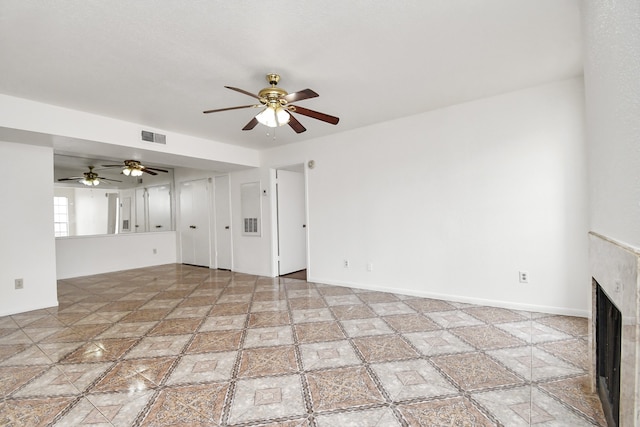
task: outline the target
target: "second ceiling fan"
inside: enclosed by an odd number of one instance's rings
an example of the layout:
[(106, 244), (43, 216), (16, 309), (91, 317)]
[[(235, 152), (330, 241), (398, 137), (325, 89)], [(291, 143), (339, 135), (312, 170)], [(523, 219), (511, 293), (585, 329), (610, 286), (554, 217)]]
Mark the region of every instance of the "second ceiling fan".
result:
[(292, 113), (297, 113), (335, 125), (339, 122), (339, 118), (334, 116), (290, 104), (290, 103), (320, 96), (311, 89), (307, 89), (292, 93), (289, 93), (277, 86), (280, 79), (280, 75), (271, 73), (266, 75), (267, 80), (271, 86), (260, 90), (257, 95), (239, 88), (228, 86), (224, 87), (244, 94), (250, 96), (259, 100), (260, 104), (256, 104), (217, 109), (203, 111), (204, 114), (225, 111), (248, 108), (265, 108), (243, 127), (242, 130), (251, 130), (259, 123), (269, 127), (277, 127), (287, 124), (297, 133), (302, 133), (307, 129), (296, 119)]
[(123, 164), (102, 165), (102, 167), (118, 167), (122, 168), (122, 173), (127, 176), (140, 176), (144, 173), (147, 173), (151, 175), (157, 175), (157, 172), (161, 172), (168, 173), (168, 170), (150, 167), (143, 165), (137, 160), (124, 160)]

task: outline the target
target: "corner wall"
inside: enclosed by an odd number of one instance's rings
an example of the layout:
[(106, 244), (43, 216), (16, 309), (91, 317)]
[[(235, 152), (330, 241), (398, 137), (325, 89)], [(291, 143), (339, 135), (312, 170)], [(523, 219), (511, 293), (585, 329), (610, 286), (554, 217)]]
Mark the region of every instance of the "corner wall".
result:
[(582, 5), (585, 48), (585, 85), (587, 138), (589, 158), (590, 216), (591, 230), (615, 240), (640, 249), (640, 3), (636, 0), (614, 0), (605, 2), (589, 1)]
[[(53, 206), (53, 149), (48, 147), (11, 143), (0, 141), (0, 180), (4, 183), (0, 188), (0, 197), (3, 205), (0, 226), (0, 293), (0, 316), (39, 309), (58, 305), (56, 281), (55, 248)], [(17, 277), (24, 279), (24, 289), (18, 290), (14, 289), (14, 281)], [(29, 165), (28, 170), (23, 169), (27, 160)]]
[[(623, 330), (622, 334), (620, 426), (640, 426), (640, 318), (640, 300), (638, 292), (638, 255), (640, 247), (640, 3), (636, 0), (612, 0), (607, 2), (589, 1), (582, 3), (582, 14), (585, 64), (584, 69), (585, 80), (588, 162), (590, 197), (590, 229), (594, 232), (590, 248), (592, 253), (590, 267), (592, 274), (605, 289), (623, 314)], [(631, 292), (635, 283), (636, 293)]]
[[(314, 281), (499, 306), (586, 316), (588, 311), (586, 154), (584, 144), (582, 79), (576, 78), (455, 106), (302, 143), (276, 148), (263, 153), (263, 166), (272, 167), (315, 160), (316, 167), (308, 172), (310, 280)], [(530, 284), (519, 284), (518, 271), (529, 271)], [(343, 260), (348, 259), (350, 268), (343, 268)]]

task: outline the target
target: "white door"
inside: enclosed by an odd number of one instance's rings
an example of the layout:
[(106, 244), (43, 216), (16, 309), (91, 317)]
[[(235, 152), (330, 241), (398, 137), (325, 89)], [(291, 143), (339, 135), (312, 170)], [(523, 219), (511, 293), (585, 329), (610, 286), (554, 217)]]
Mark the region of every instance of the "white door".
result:
[(171, 193), (169, 185), (161, 185), (147, 188), (147, 201), (149, 224), (149, 231), (171, 231)]
[(229, 176), (215, 176), (215, 211), (216, 257), (216, 265), (218, 269), (232, 270), (232, 263), (231, 250), (232, 252), (231, 241), (232, 238), (231, 231), (230, 197), (229, 180)]
[(302, 270), (307, 268), (305, 202), (305, 185), (303, 173), (284, 170), (276, 170), (278, 230), (279, 275), (284, 275), (293, 272)]
[(135, 188), (135, 221), (134, 232), (148, 232), (147, 209), (146, 204), (147, 196), (147, 192), (145, 188)]
[(210, 235), (209, 218), (210, 214), (209, 209), (209, 188), (207, 180), (198, 180), (181, 183), (180, 192), (180, 231), (182, 263), (204, 266), (210, 266)]

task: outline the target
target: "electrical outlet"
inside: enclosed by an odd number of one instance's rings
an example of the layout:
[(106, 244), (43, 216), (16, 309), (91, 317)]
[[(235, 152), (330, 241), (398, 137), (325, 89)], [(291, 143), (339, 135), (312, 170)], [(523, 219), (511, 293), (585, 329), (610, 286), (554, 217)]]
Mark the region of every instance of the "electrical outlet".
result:
[(529, 273), (526, 271), (519, 271), (519, 282), (522, 283), (529, 283)]
[(345, 268), (349, 268), (349, 261), (348, 259), (344, 259), (343, 263), (343, 267)]
[(15, 289), (23, 289), (24, 287), (24, 282), (22, 278), (17, 278), (19, 279), (15, 279)]
[(373, 270), (373, 264), (370, 260), (368, 263), (367, 261), (367, 265), (366, 267), (368, 272), (372, 272)]
[(155, 248), (153, 248), (152, 252), (153, 250), (153, 254), (157, 254), (157, 249)]

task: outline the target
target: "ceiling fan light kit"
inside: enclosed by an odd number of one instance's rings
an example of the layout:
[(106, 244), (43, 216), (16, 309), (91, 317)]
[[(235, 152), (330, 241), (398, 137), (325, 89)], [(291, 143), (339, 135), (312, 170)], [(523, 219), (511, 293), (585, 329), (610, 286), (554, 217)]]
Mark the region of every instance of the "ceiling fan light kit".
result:
[(99, 185), (100, 181), (97, 177), (95, 178), (84, 178), (78, 181), (81, 183), (87, 186), (95, 186)]
[(274, 128), (288, 124), (290, 120), (290, 114), (286, 110), (279, 106), (275, 107), (269, 106), (256, 116), (258, 122), (268, 127)]
[(289, 93), (282, 88), (276, 87), (281, 77), (277, 74), (271, 73), (265, 76), (270, 86), (259, 91), (257, 95), (239, 88), (225, 86), (225, 88), (239, 92), (259, 100), (260, 104), (233, 107), (203, 111), (204, 114), (225, 111), (248, 108), (266, 107), (241, 129), (244, 130), (251, 130), (259, 123), (271, 128), (274, 128), (288, 124), (296, 133), (301, 133), (307, 130), (291, 113), (297, 113), (335, 125), (339, 122), (339, 118), (337, 117), (289, 104), (290, 103), (320, 96), (311, 89), (307, 89), (293, 93)]

